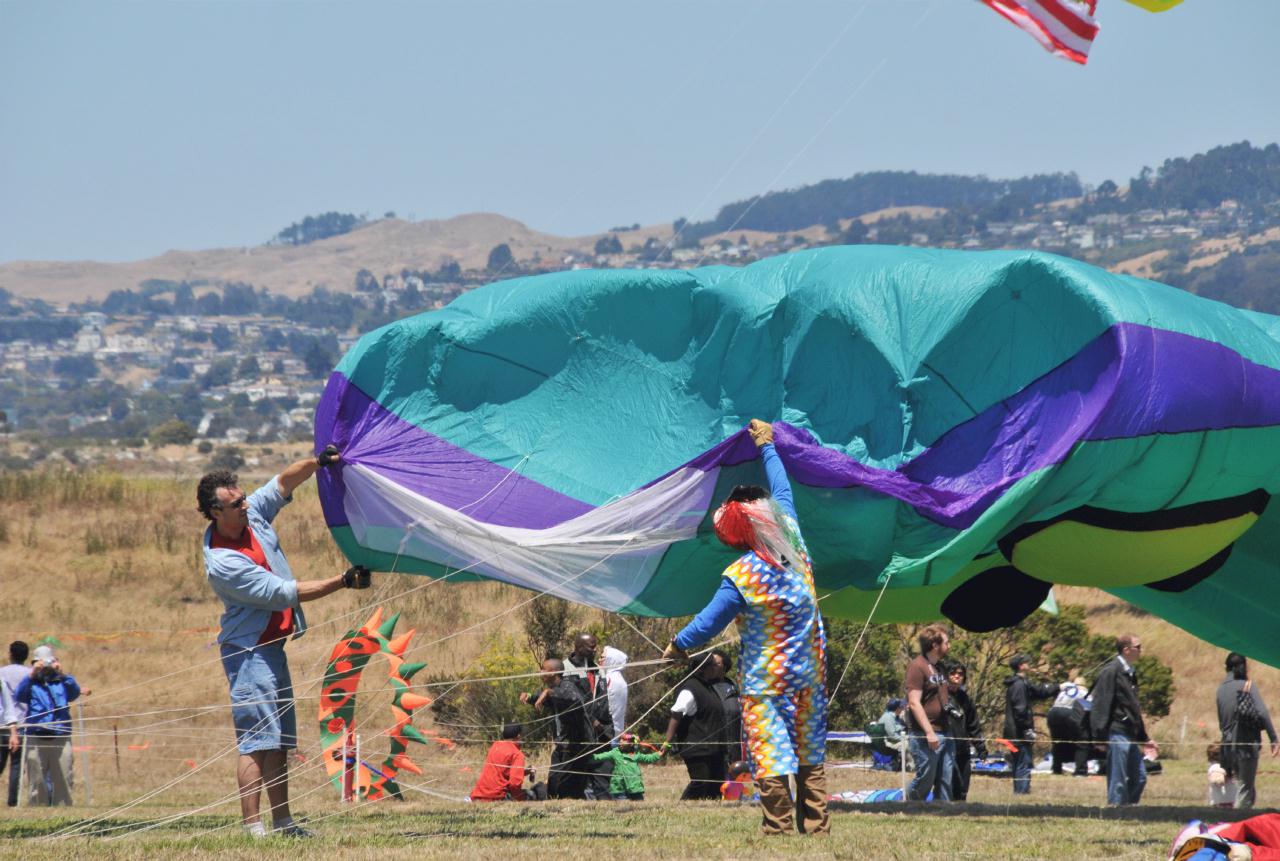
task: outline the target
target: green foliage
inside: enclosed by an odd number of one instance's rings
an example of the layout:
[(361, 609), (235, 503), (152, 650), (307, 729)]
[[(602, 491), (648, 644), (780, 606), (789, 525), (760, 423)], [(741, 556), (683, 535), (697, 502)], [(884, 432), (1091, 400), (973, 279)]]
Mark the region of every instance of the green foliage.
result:
[(232, 347), (234, 341), (234, 337), (229, 329), (223, 324), (219, 323), (210, 331), (210, 337), (213, 344), (219, 351), (225, 351)]
[(234, 358), (224, 357), (214, 361), (209, 368), (200, 378), (200, 386), (205, 389), (228, 385), (233, 380), (236, 362)]
[(1280, 198), (1280, 145), (1273, 143), (1261, 149), (1244, 142), (1218, 147), (1189, 158), (1167, 159), (1153, 175), (1148, 167), (1131, 182), (1129, 197), (1135, 207), (1194, 209), (1212, 208), (1229, 199), (1238, 201), (1247, 208), (1257, 209)]
[(614, 233), (597, 240), (594, 247), (596, 255), (619, 254), (623, 253), (623, 247), (618, 237)]
[(214, 452), (208, 466), (209, 470), (225, 469), (233, 471), (237, 470), (246, 463), (242, 452), (237, 446), (221, 446)]
[(61, 356), (54, 362), (53, 369), (58, 376), (71, 381), (81, 382), (97, 376), (98, 372), (97, 364), (91, 356), (77, 354)]
[(323, 343), (317, 339), (311, 343), (303, 357), (308, 374), (315, 378), (326, 378), (332, 370), (336, 362), (336, 358), (333, 352)]
[(826, 619), (827, 647), (827, 689), (831, 695), (829, 725), (838, 728), (859, 728), (877, 719), (889, 698), (903, 695), (903, 672), (909, 659), (899, 627), (894, 625), (866, 625), (863, 621), (840, 619)]
[(764, 230), (772, 232), (797, 230), (894, 206), (921, 205), (954, 208), (978, 208), (1004, 201), (1016, 201), (1015, 210), (1041, 203), (1081, 195), (1084, 190), (1075, 174), (1046, 174), (1007, 180), (993, 180), (982, 177), (920, 174), (915, 172), (883, 171), (856, 175), (848, 179), (829, 180), (797, 189), (770, 193), (724, 206), (712, 221), (688, 225), (685, 232), (701, 238), (733, 228)]
[(869, 229), (867, 225), (859, 219), (856, 218), (851, 221), (849, 225), (840, 235), (840, 242), (843, 244), (860, 244), (866, 241), (869, 233)]
[(273, 238), (273, 242), (282, 244), (301, 245), (350, 232), (365, 223), (364, 217), (346, 213), (341, 213), (330, 211), (317, 216), (305, 216), (301, 222), (296, 222), (283, 229)]
[(1182, 273), (1172, 272), (1162, 275), (1162, 279), (1173, 285), (1205, 297), (1241, 307), (1273, 314), (1280, 313), (1280, 243), (1273, 242), (1262, 246), (1253, 246), (1242, 253), (1233, 253), (1213, 265)]
[(1139, 681), (1139, 699), (1144, 714), (1148, 717), (1162, 717), (1169, 714), (1176, 691), (1172, 669), (1155, 657), (1144, 655), (1136, 663), (1136, 669)]
[(175, 418), (154, 427), (149, 434), (150, 443), (155, 446), (170, 445), (189, 445), (195, 437), (195, 431), (189, 424), (179, 419)]
[(66, 318), (23, 317), (14, 319), (0, 320), (0, 344), (17, 340), (26, 340), (34, 343), (50, 345), (59, 339), (73, 338), (80, 327), (78, 320)]
[(239, 379), (256, 380), (261, 374), (261, 370), (257, 357), (251, 354), (245, 357), (240, 363), (235, 373)]
[(577, 632), (577, 609), (567, 601), (548, 595), (539, 595), (520, 610), (528, 651), (532, 659), (538, 663), (549, 657), (563, 657), (568, 654), (572, 636)]
[(505, 242), (496, 246), (489, 252), (487, 263), (487, 269), (491, 272), (501, 271), (511, 267), (515, 262), (513, 254), (510, 248)]
[[(484, 651), (467, 672), (459, 677), (432, 676), (428, 682), (435, 698), (430, 707), (435, 717), (435, 724), (453, 740), (488, 742), (499, 738), (502, 725), (512, 721), (524, 722), (526, 742), (549, 737), (551, 722), (520, 702), (520, 692), (535, 692), (542, 687), (538, 678), (527, 675), (538, 671), (534, 660), (520, 648), (518, 640), (511, 635), (495, 634), (489, 641)], [(476, 679), (488, 679), (515, 675), (522, 678), (504, 678), (494, 681), (466, 681)]]

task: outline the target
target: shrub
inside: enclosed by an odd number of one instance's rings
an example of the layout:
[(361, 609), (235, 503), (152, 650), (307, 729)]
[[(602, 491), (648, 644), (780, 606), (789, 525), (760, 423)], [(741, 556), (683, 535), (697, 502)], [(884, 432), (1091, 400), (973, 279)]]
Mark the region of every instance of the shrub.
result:
[[(517, 720), (525, 725), (524, 739), (528, 742), (550, 738), (550, 714), (539, 715), (529, 706), (520, 703), (520, 692), (537, 692), (542, 687), (539, 678), (527, 675), (538, 669), (532, 658), (523, 651), (516, 637), (496, 633), (489, 641), (484, 651), (467, 672), (457, 679), (434, 675), (426, 682), (434, 700), (430, 707), (435, 717), (435, 723), (454, 740), (487, 743), (500, 737), (503, 724)], [(525, 677), (493, 681), (466, 681), (513, 675)]]

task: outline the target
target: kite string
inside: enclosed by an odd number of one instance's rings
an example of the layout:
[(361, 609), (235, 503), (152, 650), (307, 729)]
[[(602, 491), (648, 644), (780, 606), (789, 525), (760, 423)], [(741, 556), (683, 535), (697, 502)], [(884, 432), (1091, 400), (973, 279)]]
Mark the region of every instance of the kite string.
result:
[[(596, 567), (623, 550), (635, 538), (629, 538), (622, 545), (574, 576), (550, 587), (519, 605), (510, 608), (477, 624), (438, 639), (427, 645), (435, 645), (462, 634), (479, 626), (503, 617), (508, 614), (554, 589), (562, 587), (572, 581), (584, 576)], [(104, 816), (113, 815), (117, 812), (128, 809), (181, 782), (203, 768), (202, 767), (172, 780), (168, 784), (110, 812)], [(213, 757), (204, 764), (206, 765), (213, 761)]]
[[(830, 55), (871, 4), (867, 1), (856, 11), (823, 52), (802, 76), (798, 83), (791, 89), (756, 132), (751, 139), (716, 182), (712, 186), (691, 212), (695, 216), (724, 183), (787, 106)], [(663, 250), (669, 252), (689, 224), (685, 224), (680, 231), (675, 233)], [(695, 268), (702, 265), (706, 258), (705, 254), (695, 263)], [(730, 232), (740, 219), (729, 228), (723, 232)]]
[(885, 578), (884, 582), (870, 611), (853, 649), (850, 653), (838, 681), (829, 698), (828, 702), (834, 702), (850, 667), (862, 644), (877, 609), (893, 575), (891, 571)]
[[(723, 233), (732, 232), (756, 205), (792, 167), (799, 158), (808, 150), (855, 98), (889, 61), (889, 54), (886, 54), (872, 70), (856, 86), (834, 111), (829, 114), (821, 126), (797, 152), (790, 158), (786, 164), (765, 187), (764, 191), (752, 198), (750, 202)], [(928, 18), (934, 6), (931, 1), (913, 27), (914, 31)], [(707, 256), (705, 252), (695, 264), (695, 268), (703, 264)]]

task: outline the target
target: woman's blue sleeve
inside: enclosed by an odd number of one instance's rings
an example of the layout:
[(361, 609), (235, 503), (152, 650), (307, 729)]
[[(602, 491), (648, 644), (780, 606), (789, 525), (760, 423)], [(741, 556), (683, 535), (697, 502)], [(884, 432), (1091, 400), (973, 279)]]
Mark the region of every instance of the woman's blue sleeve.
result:
[(798, 521), (792, 491), (785, 468), (773, 444), (769, 443), (761, 447), (761, 456), (772, 496), (786, 514)]
[(728, 578), (722, 578), (721, 583), (711, 600), (684, 629), (679, 632), (674, 639), (675, 645), (685, 651), (707, 643), (725, 628), (733, 619), (747, 608), (747, 604), (736, 587)]

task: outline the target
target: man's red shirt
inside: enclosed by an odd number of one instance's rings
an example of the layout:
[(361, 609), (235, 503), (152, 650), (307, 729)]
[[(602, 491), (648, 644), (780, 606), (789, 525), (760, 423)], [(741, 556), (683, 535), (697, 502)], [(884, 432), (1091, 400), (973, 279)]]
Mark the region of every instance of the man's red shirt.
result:
[[(269, 572), (271, 571), (263, 551), (251, 527), (247, 525), (238, 539), (229, 539), (222, 535), (215, 526), (209, 543), (212, 548), (230, 549), (244, 554), (252, 561)], [(294, 632), (293, 608), (287, 608), (280, 611), (273, 611), (266, 628), (258, 639), (257, 646), (285, 639)]]

